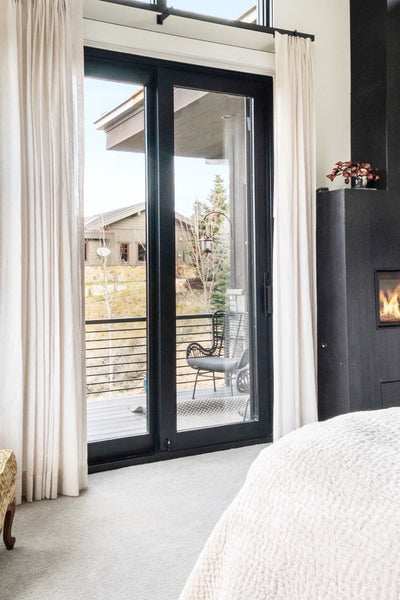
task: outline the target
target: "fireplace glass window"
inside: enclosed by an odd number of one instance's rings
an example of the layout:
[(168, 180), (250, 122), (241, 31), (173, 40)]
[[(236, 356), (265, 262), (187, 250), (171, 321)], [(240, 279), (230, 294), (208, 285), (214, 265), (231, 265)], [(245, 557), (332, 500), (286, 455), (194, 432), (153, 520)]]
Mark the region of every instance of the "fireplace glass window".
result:
[(378, 321), (379, 326), (392, 325), (400, 325), (400, 271), (377, 271), (377, 303), (379, 308)]

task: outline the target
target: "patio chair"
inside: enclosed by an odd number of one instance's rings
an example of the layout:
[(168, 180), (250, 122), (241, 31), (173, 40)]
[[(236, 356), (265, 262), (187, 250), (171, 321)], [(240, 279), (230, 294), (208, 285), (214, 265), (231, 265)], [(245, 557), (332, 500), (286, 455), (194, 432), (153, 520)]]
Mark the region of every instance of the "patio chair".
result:
[(239, 312), (217, 311), (212, 315), (212, 342), (210, 347), (206, 347), (198, 342), (193, 342), (188, 345), (186, 353), (187, 364), (197, 371), (194, 386), (192, 397), (194, 399), (199, 376), (213, 379), (214, 392), (216, 389), (215, 373), (224, 373), (229, 382), (232, 396), (233, 394), (233, 375), (248, 366), (248, 337), (247, 314)]

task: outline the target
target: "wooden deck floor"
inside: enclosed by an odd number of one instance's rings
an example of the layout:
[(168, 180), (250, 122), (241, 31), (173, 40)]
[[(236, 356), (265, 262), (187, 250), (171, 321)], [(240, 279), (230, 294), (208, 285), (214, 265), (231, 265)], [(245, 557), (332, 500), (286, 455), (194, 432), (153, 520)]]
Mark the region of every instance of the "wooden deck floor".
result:
[[(87, 410), (88, 442), (93, 442), (145, 434), (147, 430), (146, 394), (139, 395), (109, 396), (88, 399)], [(246, 410), (248, 403), (249, 396), (245, 394), (231, 395), (230, 387), (219, 387), (216, 392), (211, 388), (199, 388), (196, 392), (196, 399), (192, 400), (192, 389), (178, 392), (177, 409), (177, 425), (178, 431), (221, 425), (243, 421), (247, 416)]]

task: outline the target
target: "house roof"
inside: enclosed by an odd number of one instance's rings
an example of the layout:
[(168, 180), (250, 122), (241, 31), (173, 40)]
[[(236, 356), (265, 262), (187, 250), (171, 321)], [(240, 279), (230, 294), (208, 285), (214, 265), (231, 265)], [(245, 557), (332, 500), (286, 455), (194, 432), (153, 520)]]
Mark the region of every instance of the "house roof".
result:
[[(90, 218), (85, 224), (85, 231), (97, 231), (114, 223), (137, 214), (139, 214), (146, 211), (146, 206), (144, 202), (106, 212), (100, 214)], [(191, 220), (178, 212), (175, 212), (175, 219), (187, 225), (191, 225)]]

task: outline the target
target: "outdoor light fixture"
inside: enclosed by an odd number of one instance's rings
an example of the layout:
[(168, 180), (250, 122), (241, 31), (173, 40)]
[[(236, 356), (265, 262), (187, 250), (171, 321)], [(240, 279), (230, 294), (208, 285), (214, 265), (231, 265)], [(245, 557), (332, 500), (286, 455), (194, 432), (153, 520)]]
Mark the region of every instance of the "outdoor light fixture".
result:
[(201, 251), (204, 253), (211, 253), (212, 251), (212, 246), (213, 238), (208, 236), (205, 236), (200, 239), (201, 245)]
[[(201, 245), (201, 251), (207, 254), (212, 252), (213, 244), (213, 236), (206, 235), (200, 239)], [(210, 211), (204, 215), (203, 220), (205, 221), (209, 216), (213, 214), (217, 214), (222, 216), (226, 218), (229, 224), (230, 230), (230, 235), (231, 241), (233, 238), (232, 223), (228, 215), (221, 211)]]

